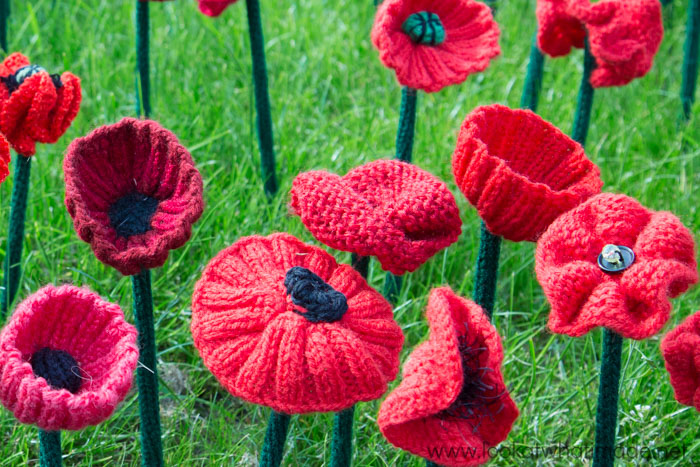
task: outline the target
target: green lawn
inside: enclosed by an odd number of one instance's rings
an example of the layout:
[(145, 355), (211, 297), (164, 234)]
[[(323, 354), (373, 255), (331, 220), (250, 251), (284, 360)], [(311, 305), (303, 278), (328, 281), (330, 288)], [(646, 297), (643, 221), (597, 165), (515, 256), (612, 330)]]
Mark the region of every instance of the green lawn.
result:
[[(164, 267), (153, 272), (157, 335), (162, 380), (161, 399), (166, 464), (183, 466), (256, 465), (269, 410), (241, 402), (224, 391), (198, 358), (189, 333), (191, 290), (210, 258), (241, 236), (286, 231), (313, 242), (299, 220), (289, 214), (287, 193), (296, 172), (322, 168), (342, 173), (361, 163), (392, 155), (401, 93), (392, 73), (381, 65), (369, 39), (374, 13), (373, 0), (262, 0), (281, 192), (271, 204), (266, 201), (259, 178), (245, 4), (232, 5), (219, 19), (204, 18), (191, 0), (151, 5), (153, 105), (155, 118), (178, 135), (191, 152), (204, 178), (207, 207), (188, 245), (172, 254)], [(20, 300), (45, 284), (70, 282), (87, 286), (121, 305), (132, 320), (130, 281), (95, 259), (88, 245), (78, 239), (63, 203), (62, 153), (73, 138), (134, 113), (134, 1), (15, 1), (9, 26), (10, 48), (24, 53), (53, 72), (68, 69), (83, 79), (84, 103), (72, 127), (55, 146), (40, 146), (33, 165)], [(674, 211), (692, 231), (700, 232), (700, 118), (678, 133), (680, 71), (685, 18), (685, 0), (664, 9), (667, 32), (652, 72), (626, 87), (606, 89), (596, 93), (587, 153), (601, 168), (606, 190), (629, 194), (651, 208)], [(505, 379), (522, 413), (506, 443), (509, 447), (564, 443), (592, 446), (602, 333), (599, 329), (580, 339), (550, 334), (546, 328), (548, 307), (533, 272), (533, 244), (504, 243), (495, 321), (505, 341)], [(485, 72), (435, 95), (420, 94), (414, 162), (447, 181), (459, 201), (464, 223), (461, 239), (408, 277), (395, 314), (406, 335), (403, 358), (428, 334), (422, 313), (430, 287), (447, 284), (465, 297), (471, 294), (480, 220), (453, 183), (450, 160), (460, 122), (474, 106), (496, 102), (518, 106), (534, 27), (534, 0), (503, 0), (496, 16), (502, 31), (502, 56)], [(675, 403), (655, 337), (644, 342), (624, 342), (618, 440), (630, 446), (685, 449), (686, 457), (663, 465), (687, 465), (689, 459), (700, 460), (697, 411)], [(100, 426), (62, 436), (66, 465), (135, 465), (139, 462), (138, 406), (133, 392), (110, 420)], [(580, 50), (569, 57), (546, 63), (540, 115), (570, 132), (582, 63)], [(321, 466), (329, 461), (331, 415), (293, 417), (283, 465)], [(362, 404), (356, 414), (355, 466), (422, 465), (422, 461), (388, 445), (375, 424), (378, 403)], [(37, 463), (38, 443), (35, 428), (21, 425), (4, 409), (0, 413), (0, 464), (6, 467)], [(700, 307), (700, 287), (674, 302), (674, 315), (664, 332)], [(12, 176), (0, 188), (0, 232), (7, 232)], [(538, 465), (580, 465), (580, 459), (541, 458)], [(380, 289), (385, 274), (373, 263), (370, 283)], [(536, 464), (534, 459), (499, 459), (493, 465)]]

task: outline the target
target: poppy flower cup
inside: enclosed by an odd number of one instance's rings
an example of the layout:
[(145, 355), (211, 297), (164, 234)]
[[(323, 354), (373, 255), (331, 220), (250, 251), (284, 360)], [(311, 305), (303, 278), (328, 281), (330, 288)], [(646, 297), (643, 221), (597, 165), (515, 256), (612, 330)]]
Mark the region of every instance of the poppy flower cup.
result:
[[(503, 353), (501, 338), (481, 308), (473, 302), (455, 295), (448, 287), (431, 290), (426, 311), (430, 332), (430, 338), (414, 350), (404, 365), (402, 382), (381, 405), (377, 421), (382, 433), (391, 444), (441, 465), (454, 466), (481, 465), (489, 459), (488, 449), (505, 440), (519, 413), (505, 386), (501, 372)], [(440, 448), (474, 452), (467, 458), (441, 456)]]
[(429, 173), (411, 164), (395, 160), (378, 160), (353, 169), (343, 177), (323, 171), (313, 171), (300, 174), (293, 181), (290, 206), (314, 237), (330, 247), (364, 256), (375, 256), (381, 264), (382, 268), (398, 275), (413, 271), (439, 251), (457, 241), (461, 231), (461, 221), (455, 199), (445, 184)]
[(693, 406), (700, 412), (700, 311), (687, 318), (677, 327), (668, 333), (662, 340), (661, 348), (665, 363), (675, 395), (676, 400), (684, 405)]
[(58, 287), (47, 286), (34, 293), (19, 305), (0, 335), (0, 401), (21, 423), (34, 424), (44, 430), (78, 430), (90, 425), (96, 425), (109, 417), (130, 389), (139, 354), (136, 341), (137, 335), (135, 328), (127, 323), (119, 306), (105, 301), (89, 290), (68, 285)]
[(219, 16), (229, 5), (236, 3), (237, 0), (199, 0), (198, 3), (200, 12), (208, 16), (215, 17)]
[(554, 219), (600, 191), (603, 184), (598, 167), (587, 158), (582, 147), (555, 127), (529, 110), (514, 110), (501, 105), (491, 105), (477, 108), (468, 115), (462, 124), (452, 162), (453, 173), (458, 187), (478, 212), (490, 232), (512, 241), (536, 241)]
[(536, 269), (537, 277), (551, 306), (548, 325), (553, 332), (578, 337), (599, 326), (605, 327), (624, 337), (638, 340), (647, 338), (657, 333), (668, 320), (671, 307), (669, 299), (680, 295), (698, 280), (693, 236), (672, 213), (651, 211), (632, 198), (616, 194), (599, 194), (555, 220), (538, 242), (536, 252)]
[(351, 407), (357, 402), (377, 399), (386, 391), (388, 383), (397, 376), (403, 337), (400, 327), (394, 322), (391, 305), (350, 266), (340, 265), (325, 251), (306, 244), (287, 234), (278, 233), (265, 237), (245, 237), (221, 252), (208, 264), (196, 286), (193, 297), (191, 330), (195, 344), (205, 364), (230, 393), (251, 403), (264, 405), (286, 414), (338, 411)]
[(30, 64), (28, 58), (19, 53), (12, 53), (0, 65), (0, 130), (17, 153), (29, 157), (36, 153), (36, 143), (55, 143), (66, 131), (78, 113), (82, 97), (80, 79), (68, 71), (60, 75), (50, 74), (40, 66)]
[(64, 162), (66, 189), (65, 203), (79, 237), (90, 245), (99, 260), (115, 268), (125, 275), (134, 275), (145, 269), (155, 268), (163, 265), (170, 251), (184, 245), (190, 237), (192, 224), (198, 220), (203, 210), (202, 179), (189, 153), (178, 141), (175, 135), (154, 121), (125, 118), (116, 124), (100, 127), (84, 137), (76, 139), (67, 150)]
[(421, 89), (427, 92), (436, 92), (447, 86), (461, 83), (471, 74), (482, 71), (487, 68), (491, 60), (500, 54), (498, 42), (500, 32), (488, 6), (473, 0), (385, 0), (379, 5), (371, 35), (372, 42), (379, 51), (380, 59), (385, 66), (394, 70), (400, 85), (415, 89)]

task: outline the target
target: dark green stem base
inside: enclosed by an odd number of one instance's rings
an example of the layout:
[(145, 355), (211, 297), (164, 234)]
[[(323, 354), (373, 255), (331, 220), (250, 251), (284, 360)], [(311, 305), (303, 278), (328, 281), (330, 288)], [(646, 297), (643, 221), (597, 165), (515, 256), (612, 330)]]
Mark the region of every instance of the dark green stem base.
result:
[(150, 89), (149, 58), (149, 1), (144, 1), (136, 0), (136, 40), (137, 66), (139, 75), (140, 93), (138, 88), (137, 90), (136, 109), (137, 115), (142, 115), (148, 118), (151, 114)]
[(583, 74), (579, 90), (577, 105), (575, 113), (572, 134), (572, 138), (584, 147), (586, 141), (590, 123), (590, 119), (593, 102), (594, 90), (590, 83), (590, 76), (595, 67), (595, 60), (590, 51), (588, 40), (586, 39), (584, 54), (584, 67)]
[(474, 287), (474, 291), (473, 295), (474, 301), (482, 307), (489, 318), (491, 320), (494, 307), (500, 253), (501, 237), (494, 235), (488, 231), (486, 226), (482, 221), (480, 242), (475, 273)]
[(691, 117), (692, 107), (694, 102), (698, 76), (698, 62), (700, 59), (700, 0), (689, 0), (688, 15), (686, 30), (686, 36), (684, 46), (684, 55), (682, 73), (681, 97), (684, 121), (688, 121)]
[(351, 257), (351, 264), (354, 269), (358, 271), (363, 278), (367, 279), (370, 261), (370, 257), (366, 256), (360, 256), (353, 253)]
[(615, 444), (621, 364), (622, 337), (612, 331), (605, 329), (600, 374), (600, 381), (596, 419), (595, 445), (593, 461), (593, 467), (613, 467), (615, 457)]
[(393, 305), (396, 305), (401, 291), (403, 280), (403, 276), (397, 276), (391, 273), (387, 273), (385, 279), (383, 294), (386, 299)]
[(433, 462), (429, 460), (426, 460), (426, 467), (440, 467), (440, 465)]
[(31, 157), (25, 157), (17, 154), (10, 208), (9, 228), (6, 254), (4, 264), (4, 274), (3, 287), (0, 297), (1, 308), (0, 315), (0, 323), (4, 321), (17, 293), (21, 274), (21, 263), (25, 226), (25, 222), (31, 167)]
[(146, 269), (136, 275), (132, 276), (135, 321), (138, 332), (138, 344), (140, 352), (140, 364), (137, 370), (137, 379), (141, 430), (141, 450), (143, 467), (158, 467), (163, 466), (163, 459), (159, 405), (156, 350), (150, 270)]
[(259, 467), (278, 467), (281, 463), (283, 456), (285, 443), (290, 423), (290, 416), (286, 414), (272, 411), (268, 424), (259, 463)]
[(400, 110), (399, 123), (396, 142), (396, 158), (405, 162), (411, 162), (414, 139), (416, 115), (417, 97), (417, 90), (405, 86), (402, 90), (402, 97)]
[(520, 107), (536, 112), (543, 79), (544, 56), (537, 46), (537, 33), (535, 33), (532, 43), (522, 96), (521, 99)]
[(40, 455), (40, 467), (62, 467), (62, 459), (60, 435), (60, 431), (46, 431), (39, 429)]
[(347, 467), (351, 465), (352, 459), (352, 441), (354, 413), (355, 407), (352, 407), (337, 413), (334, 418), (331, 457), (330, 463), (331, 467)]
[(7, 44), (7, 25), (10, 14), (10, 0), (0, 0), (0, 46), (5, 53), (9, 52), (8, 51)]

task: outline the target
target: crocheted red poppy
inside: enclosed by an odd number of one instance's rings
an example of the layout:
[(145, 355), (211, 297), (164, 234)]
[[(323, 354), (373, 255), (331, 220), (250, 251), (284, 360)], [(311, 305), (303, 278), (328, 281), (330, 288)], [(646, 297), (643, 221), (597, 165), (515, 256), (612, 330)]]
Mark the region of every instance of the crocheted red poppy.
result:
[(549, 324), (551, 331), (575, 337), (583, 335), (595, 327), (604, 326), (627, 338), (644, 339), (656, 334), (668, 319), (671, 307), (669, 299), (678, 296), (698, 280), (693, 237), (676, 216), (667, 212), (656, 212), (649, 210), (630, 197), (614, 194), (599, 194), (555, 220), (538, 241), (536, 253), (536, 269), (537, 277), (551, 305)]
[(8, 142), (2, 134), (0, 134), (0, 184), (4, 181), (9, 174), (9, 165), (11, 161), (10, 147)]
[(683, 323), (668, 333), (661, 342), (661, 348), (664, 358), (666, 368), (669, 374), (671, 383), (674, 389), (675, 397), (680, 403), (694, 407), (700, 412), (700, 311), (685, 319)]
[(492, 59), (500, 54), (498, 42), (500, 32), (489, 7), (482, 3), (472, 0), (385, 0), (379, 5), (371, 35), (372, 41), (380, 53), (380, 59), (384, 65), (394, 70), (400, 85), (435, 93), (445, 86), (462, 83), (469, 75), (485, 70)]
[(512, 241), (535, 241), (553, 220), (592, 195), (600, 192), (602, 185), (599, 168), (587, 158), (582, 147), (555, 127), (529, 110), (514, 110), (501, 105), (479, 106), (467, 116), (462, 125), (452, 162), (453, 172), (457, 185), (471, 204), (475, 206), (490, 231)]
[(97, 258), (126, 275), (138, 274), (142, 269), (159, 267), (164, 264), (170, 250), (180, 248), (190, 237), (192, 224), (197, 221), (203, 210), (202, 179), (189, 153), (178, 141), (174, 134), (153, 121), (125, 118), (118, 123), (98, 128), (86, 136), (73, 141), (67, 150), (64, 162), (66, 189), (66, 205), (79, 237), (90, 244)]
[(288, 234), (279, 233), (264, 237), (245, 237), (221, 252), (207, 265), (193, 295), (191, 328), (194, 342), (205, 364), (227, 390), (236, 396), (256, 404), (262, 404), (284, 413), (339, 411), (361, 401), (373, 400), (381, 396), (398, 371), (403, 334), (393, 319), (391, 305), (350, 266), (337, 264), (329, 254), (319, 248), (305, 244)]
[(603, 0), (592, 4), (587, 0), (537, 0), (538, 44), (542, 51), (553, 57), (569, 54), (572, 47), (582, 48), (587, 31), (591, 52), (597, 65), (590, 78), (590, 82), (593, 87), (623, 86), (636, 78), (644, 76), (652, 67), (654, 57), (663, 37), (663, 28), (660, 2), (656, 0)]
[(208, 16), (215, 17), (219, 16), (228, 6), (236, 2), (238, 0), (198, 0), (200, 12)]
[(78, 112), (82, 97), (79, 77), (65, 71), (62, 75), (51, 75), (38, 65), (30, 65), (28, 58), (19, 53), (13, 53), (0, 64), (0, 129), (16, 152), (25, 156), (34, 156), (36, 142), (45, 143), (55, 143), (66, 131)]
[[(449, 287), (432, 289), (425, 314), (431, 330), (429, 339), (413, 351), (403, 368), (403, 380), (381, 405), (377, 421), (381, 431), (388, 441), (397, 447), (445, 466), (481, 465), (489, 459), (488, 448), (505, 440), (519, 413), (505, 386), (501, 372), (503, 352), (500, 336), (477, 304), (454, 294)], [(440, 455), (439, 448), (469, 452), (464, 458)]]
[(291, 191), (291, 209), (297, 214), (316, 239), (336, 249), (353, 252), (363, 256), (376, 256), (384, 269), (398, 275), (416, 269), (440, 250), (455, 242), (461, 233), (461, 221), (455, 199), (445, 184), (434, 176), (411, 164), (394, 160), (378, 160), (353, 169), (343, 177), (323, 171), (313, 171), (300, 174), (295, 178)]
[(126, 322), (119, 306), (105, 301), (89, 290), (69, 285), (58, 287), (46, 286), (29, 297), (18, 306), (7, 325), (0, 334), (0, 401), (22, 423), (35, 424), (43, 430), (76, 430), (99, 423), (108, 418), (129, 391), (138, 359), (137, 330)]

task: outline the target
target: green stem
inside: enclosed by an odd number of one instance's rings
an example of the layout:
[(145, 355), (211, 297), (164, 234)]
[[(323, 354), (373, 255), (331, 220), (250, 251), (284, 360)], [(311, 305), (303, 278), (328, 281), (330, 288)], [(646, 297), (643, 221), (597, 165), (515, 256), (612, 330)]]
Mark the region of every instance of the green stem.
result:
[(290, 416), (286, 414), (272, 411), (268, 424), (259, 464), (259, 467), (276, 467), (280, 465), (283, 457), (285, 443), (289, 427), (290, 420)]
[(31, 167), (31, 158), (17, 154), (10, 207), (10, 215), (7, 247), (4, 265), (5, 276), (3, 283), (4, 287), (0, 296), (1, 309), (0, 314), (0, 323), (4, 320), (17, 293), (21, 274), (21, 263), (25, 226), (25, 222)]
[(439, 464), (437, 464), (429, 460), (426, 460), (426, 467), (440, 467)]
[(153, 306), (150, 271), (144, 268), (139, 274), (132, 276), (135, 321), (138, 332), (138, 344), (140, 352), (140, 364), (137, 370), (137, 379), (141, 429), (141, 450), (143, 467), (158, 467), (163, 466), (163, 458), (159, 406), (155, 335), (153, 313)]
[(681, 97), (683, 112), (683, 117), (687, 122), (690, 118), (695, 96), (698, 74), (698, 62), (700, 59), (700, 0), (690, 0), (688, 10), (688, 16), (686, 30), (686, 36), (684, 46), (684, 55), (682, 73)]
[(622, 337), (612, 331), (605, 329), (600, 374), (600, 381), (596, 419), (595, 445), (593, 461), (593, 467), (613, 467), (615, 458), (615, 440), (616, 434), (621, 361)]
[(370, 257), (366, 256), (360, 256), (353, 253), (351, 257), (351, 263), (353, 268), (360, 273), (363, 278), (367, 279), (370, 259)]
[(593, 102), (594, 90), (590, 83), (590, 76), (595, 67), (595, 60), (590, 51), (588, 39), (586, 41), (584, 51), (584, 67), (583, 74), (579, 90), (577, 105), (575, 113), (572, 134), (572, 138), (584, 147), (585, 145), (590, 122), (591, 111)]
[(10, 0), (0, 0), (0, 46), (6, 54), (8, 52), (7, 41), (7, 25), (10, 14)]
[(526, 74), (523, 92), (521, 99), (520, 107), (532, 110), (534, 112), (536, 112), (537, 107), (542, 84), (544, 60), (544, 56), (537, 46), (537, 31), (533, 38), (530, 53), (529, 61)]
[(46, 431), (39, 429), (40, 455), (40, 467), (61, 467), (62, 463), (62, 459), (60, 435), (60, 431)]
[(351, 407), (335, 414), (333, 428), (333, 435), (331, 457), (330, 463), (331, 467), (347, 467), (351, 465), (352, 461), (352, 440), (354, 412), (355, 406)]
[(396, 158), (405, 162), (411, 162), (414, 139), (416, 115), (417, 97), (417, 90), (405, 86), (402, 90), (402, 97), (400, 110), (399, 123), (396, 142)]
[[(149, 60), (149, 1), (144, 1), (136, 0), (137, 7), (136, 20), (136, 41), (137, 65), (139, 74), (140, 94), (137, 88), (136, 110), (138, 115), (142, 115), (148, 118), (151, 114), (150, 91)], [(141, 107), (140, 102), (142, 103), (143, 113)], [(139, 93), (141, 98), (139, 101)]]
[(260, 154), (261, 154), (261, 170), (265, 192), (268, 197), (274, 196), (278, 189), (275, 171), (275, 157), (273, 141), (273, 131), (268, 88), (268, 80), (265, 56), (263, 32), (259, 0), (246, 0), (252, 58), (254, 88), (256, 112), (256, 121)]
[(401, 291), (403, 280), (403, 276), (397, 276), (391, 273), (387, 273), (385, 278), (383, 294), (386, 299), (393, 305), (396, 305)]
[(494, 307), (500, 253), (501, 237), (494, 235), (487, 229), (486, 225), (482, 221), (481, 230), (481, 234), (474, 281), (474, 291), (473, 295), (474, 301), (482, 307), (489, 318), (491, 320)]

